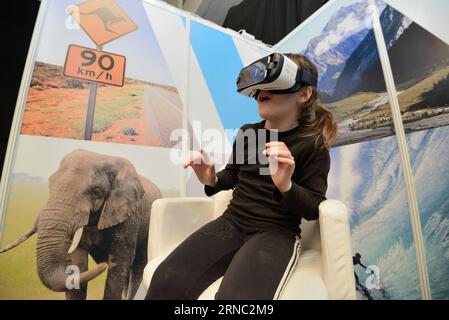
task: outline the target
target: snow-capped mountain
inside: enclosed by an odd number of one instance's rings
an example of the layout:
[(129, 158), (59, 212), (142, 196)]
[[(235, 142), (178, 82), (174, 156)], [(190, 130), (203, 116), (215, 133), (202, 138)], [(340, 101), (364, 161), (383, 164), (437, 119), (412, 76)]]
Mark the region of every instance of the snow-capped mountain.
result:
[[(351, 54), (345, 63), (344, 68), (336, 83), (333, 93), (333, 99), (336, 100), (342, 99), (351, 94), (353, 89), (357, 87), (362, 78), (364, 72), (368, 70), (379, 58), (376, 42), (373, 30), (369, 30), (363, 39)], [(411, 20), (388, 5), (381, 14), (380, 19), (383, 32), (386, 43), (388, 49), (392, 47), (408, 27), (412, 24)]]
[[(309, 43), (307, 48), (302, 53), (308, 57), (317, 65), (320, 76), (319, 85), (320, 91), (331, 94), (335, 86), (339, 74), (343, 71), (346, 61), (352, 53), (366, 36), (369, 31), (370, 17), (367, 11), (367, 6), (366, 1), (361, 1), (348, 6), (344, 6), (332, 16), (320, 35), (312, 39)], [(377, 0), (376, 3), (381, 12), (386, 6), (383, 1)]]

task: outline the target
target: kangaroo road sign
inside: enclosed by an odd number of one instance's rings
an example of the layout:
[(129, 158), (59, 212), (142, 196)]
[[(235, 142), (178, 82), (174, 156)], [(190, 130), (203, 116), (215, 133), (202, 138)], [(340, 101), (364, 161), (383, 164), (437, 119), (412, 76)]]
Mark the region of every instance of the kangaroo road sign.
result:
[(71, 6), (67, 12), (78, 22), (80, 26), (93, 41), (97, 46), (97, 50), (74, 45), (70, 45), (67, 53), (63, 74), (66, 76), (91, 81), (89, 95), (84, 136), (84, 140), (91, 140), (92, 136), (97, 90), (97, 82), (111, 85), (120, 86), (124, 86), (125, 64), (127, 59), (123, 56), (102, 51), (103, 45), (116, 39), (137, 29), (138, 27), (118, 4), (115, 0), (88, 0), (75, 6)]
[(71, 7), (68, 12), (79, 24), (80, 26), (95, 43), (97, 46), (101, 46), (124, 35), (136, 30), (138, 27), (121, 7), (117, 4), (115, 0), (89, 0)]
[(124, 84), (126, 57), (119, 55), (97, 50), (75, 45), (70, 45), (68, 50), (64, 67), (64, 76), (86, 80), (110, 85), (123, 86)]

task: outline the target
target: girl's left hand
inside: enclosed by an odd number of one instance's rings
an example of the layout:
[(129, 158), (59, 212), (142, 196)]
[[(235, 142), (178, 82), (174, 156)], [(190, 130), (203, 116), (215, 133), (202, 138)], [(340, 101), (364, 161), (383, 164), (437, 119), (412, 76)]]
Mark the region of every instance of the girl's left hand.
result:
[(285, 143), (281, 141), (273, 141), (265, 144), (265, 149), (262, 153), (269, 158), (269, 168), (273, 182), (280, 192), (285, 193), (289, 191), (292, 185), (291, 178), (293, 174), (295, 167), (295, 163), (294, 158)]

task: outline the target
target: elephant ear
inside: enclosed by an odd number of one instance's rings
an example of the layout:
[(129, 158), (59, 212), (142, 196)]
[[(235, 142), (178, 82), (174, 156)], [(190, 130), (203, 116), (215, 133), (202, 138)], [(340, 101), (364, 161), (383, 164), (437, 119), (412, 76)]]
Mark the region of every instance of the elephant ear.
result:
[(99, 230), (109, 228), (125, 221), (128, 217), (137, 212), (140, 205), (140, 202), (144, 194), (144, 190), (138, 175), (133, 166), (129, 161), (125, 161), (121, 166), (110, 185), (112, 185), (110, 195), (106, 200), (97, 227)]

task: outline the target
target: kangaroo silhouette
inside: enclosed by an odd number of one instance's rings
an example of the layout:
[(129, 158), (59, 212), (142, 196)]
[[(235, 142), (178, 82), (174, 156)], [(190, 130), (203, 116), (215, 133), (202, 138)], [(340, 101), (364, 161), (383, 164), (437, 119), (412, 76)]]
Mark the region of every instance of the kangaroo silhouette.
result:
[(118, 34), (117, 33), (109, 28), (111, 24), (113, 24), (122, 21), (126, 21), (123, 17), (114, 15), (114, 14), (109, 8), (105, 7), (100, 7), (96, 9), (89, 12), (83, 12), (85, 13), (80, 12), (80, 14), (85, 15), (95, 15), (99, 17), (102, 21), (104, 25), (104, 29), (109, 32), (116, 34)]

